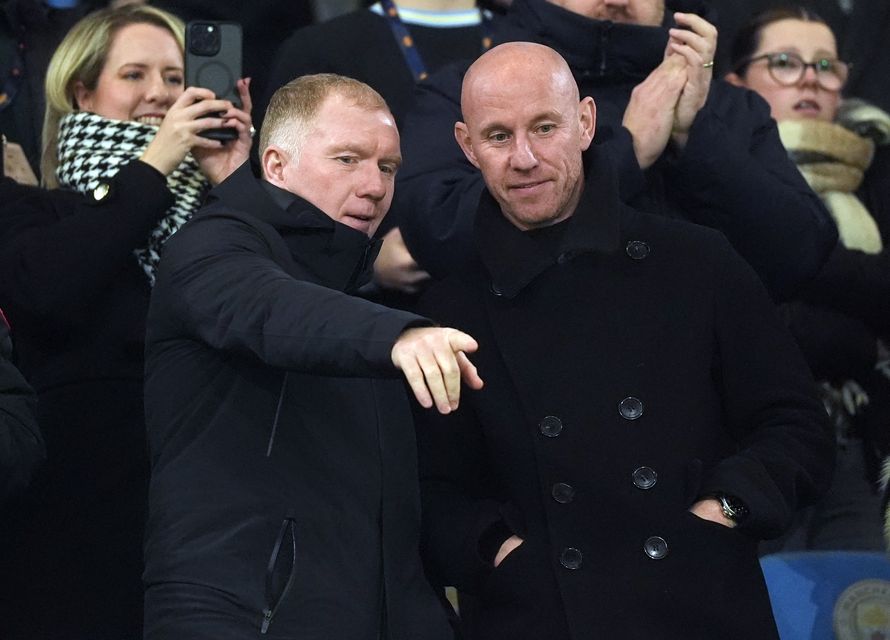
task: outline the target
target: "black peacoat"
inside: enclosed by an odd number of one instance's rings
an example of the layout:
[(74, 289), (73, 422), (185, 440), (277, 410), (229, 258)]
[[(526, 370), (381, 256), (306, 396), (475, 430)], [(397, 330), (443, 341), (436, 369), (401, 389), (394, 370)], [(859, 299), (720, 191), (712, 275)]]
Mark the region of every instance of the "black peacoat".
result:
[(415, 439), (405, 390), (389, 357), (394, 341), (407, 327), (431, 324), (418, 316), (382, 307), (347, 294), (366, 281), (376, 245), (360, 232), (334, 221), (309, 203), (270, 186), (261, 186), (246, 164), (210, 193), (213, 201), (167, 243), (150, 305), (146, 353), (146, 411), (152, 472), (146, 540), (146, 638), (242, 638), (255, 636), (307, 640), (444, 640), (452, 635), (441, 608), (424, 577), (418, 551), (419, 513)]
[[(460, 274), (431, 288), (420, 305), (428, 316), (471, 333), (481, 346), (473, 358), (487, 386), (466, 396), (453, 416), (417, 415), (424, 518), (424, 551), (431, 573), (440, 584), (453, 584), (474, 597), (472, 616), (466, 622), (471, 637), (487, 640), (625, 638), (766, 640), (777, 636), (756, 550), (758, 540), (782, 532), (796, 508), (815, 499), (827, 487), (833, 466), (833, 440), (807, 368), (756, 275), (717, 231), (637, 212), (618, 202), (612, 177), (599, 160), (593, 165), (579, 209), (566, 222), (525, 233), (508, 223), (488, 193), (483, 194), (474, 226), (479, 257)], [(697, 499), (719, 491), (738, 496), (751, 513), (737, 530), (701, 519), (687, 511)], [(525, 540), (494, 570), (494, 552), (511, 533)]]

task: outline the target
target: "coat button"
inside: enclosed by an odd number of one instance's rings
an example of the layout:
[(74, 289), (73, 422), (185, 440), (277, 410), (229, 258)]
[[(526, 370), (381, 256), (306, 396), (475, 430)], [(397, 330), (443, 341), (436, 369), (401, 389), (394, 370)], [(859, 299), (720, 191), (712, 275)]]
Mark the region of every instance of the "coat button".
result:
[(551, 495), (555, 501), (561, 504), (567, 504), (573, 501), (575, 491), (574, 489), (570, 484), (560, 482), (555, 484), (552, 486)]
[(107, 183), (101, 183), (93, 189), (92, 194), (94, 201), (99, 202), (105, 199), (108, 195), (110, 191), (110, 185)]
[(634, 397), (628, 397), (619, 402), (619, 412), (622, 417), (628, 420), (636, 420), (642, 416), (644, 407), (642, 401)]
[(568, 547), (563, 550), (560, 555), (560, 564), (565, 568), (571, 570), (575, 570), (580, 568), (582, 563), (582, 554), (580, 550), (576, 548)]
[(501, 289), (493, 282), (490, 285), (489, 290), (490, 288), (491, 293), (498, 297), (503, 296), (503, 293)]
[(650, 246), (645, 242), (637, 240), (631, 240), (626, 245), (626, 252), (628, 256), (635, 260), (643, 260), (650, 254)]
[(668, 544), (664, 539), (658, 536), (652, 536), (647, 539), (644, 544), (644, 551), (652, 560), (660, 560), (667, 556), (668, 552)]
[(650, 489), (656, 485), (657, 481), (657, 473), (651, 468), (644, 466), (635, 470), (632, 475), (634, 485), (638, 488), (645, 490)]
[(559, 436), (563, 429), (563, 424), (559, 418), (554, 416), (546, 416), (539, 424), (539, 430), (544, 436), (552, 438)]

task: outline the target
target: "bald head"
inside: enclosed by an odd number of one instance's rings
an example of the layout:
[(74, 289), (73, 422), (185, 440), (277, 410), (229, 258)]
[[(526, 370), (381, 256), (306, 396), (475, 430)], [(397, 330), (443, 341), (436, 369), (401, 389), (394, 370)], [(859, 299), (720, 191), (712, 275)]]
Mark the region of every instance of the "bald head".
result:
[(544, 45), (530, 42), (512, 42), (500, 45), (489, 50), (482, 55), (470, 66), (463, 79), (461, 98), (461, 107), (465, 118), (469, 119), (468, 110), (472, 110), (476, 102), (490, 90), (492, 86), (523, 86), (532, 76), (536, 81), (550, 79), (550, 90), (564, 95), (577, 103), (579, 99), (578, 88), (568, 64), (556, 51)]
[(490, 50), (475, 61), (465, 75), (462, 88), (461, 104), (464, 120), (455, 124), (455, 137), (470, 162), (480, 170), (491, 194), (498, 202), (506, 218), (523, 230), (552, 225), (572, 215), (583, 190), (583, 152), (591, 144), (595, 123), (595, 108), (591, 98), (579, 99), (579, 92), (570, 69), (564, 59), (549, 47), (534, 43), (518, 42), (504, 44)]

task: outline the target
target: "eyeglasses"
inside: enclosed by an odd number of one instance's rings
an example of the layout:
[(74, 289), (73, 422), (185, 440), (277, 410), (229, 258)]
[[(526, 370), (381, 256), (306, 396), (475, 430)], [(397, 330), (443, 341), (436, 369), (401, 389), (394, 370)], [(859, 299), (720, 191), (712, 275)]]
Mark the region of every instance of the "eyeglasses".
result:
[(767, 60), (767, 68), (770, 75), (777, 83), (783, 86), (794, 86), (802, 80), (808, 68), (813, 67), (818, 85), (828, 91), (840, 91), (846, 83), (851, 65), (840, 60), (824, 57), (811, 62), (805, 62), (798, 54), (787, 52), (763, 54), (749, 59), (739, 65), (737, 69), (741, 70), (749, 64), (762, 60)]

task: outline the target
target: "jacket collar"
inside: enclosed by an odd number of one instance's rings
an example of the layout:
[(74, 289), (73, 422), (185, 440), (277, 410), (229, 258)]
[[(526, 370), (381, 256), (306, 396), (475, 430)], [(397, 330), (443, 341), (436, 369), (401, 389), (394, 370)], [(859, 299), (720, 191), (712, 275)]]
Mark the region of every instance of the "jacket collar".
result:
[(228, 208), (248, 214), (252, 217), (271, 226), (280, 236), (286, 245), (293, 261), (313, 274), (321, 284), (338, 290), (353, 291), (371, 280), (373, 263), (382, 241), (369, 239), (364, 233), (334, 220), (303, 198), (260, 180), (253, 175), (249, 162), (246, 162), (208, 194), (208, 204), (218, 202)]
[(555, 264), (565, 262), (582, 253), (612, 253), (618, 250), (620, 243), (620, 217), (621, 205), (618, 198), (617, 173), (602, 153), (593, 148), (585, 154), (585, 187), (578, 205), (573, 215), (561, 225), (558, 238), (540, 238), (534, 231), (526, 232), (519, 229), (506, 219), (496, 201), (487, 190), (483, 192), (475, 221), (475, 238), (481, 260), (491, 278), (491, 291), (497, 295), (512, 298), (544, 271)]
[(308, 202), (297, 196), (270, 185), (268, 189), (262, 180), (256, 178), (251, 169), (249, 162), (245, 162), (225, 180), (209, 192), (207, 199), (208, 204), (219, 201), (232, 208), (248, 212), (254, 217), (272, 226), (279, 231), (290, 229), (333, 229), (334, 221)]

